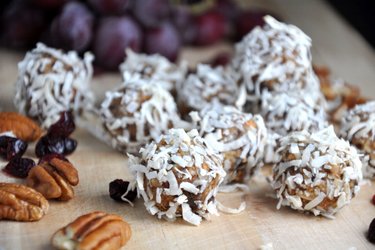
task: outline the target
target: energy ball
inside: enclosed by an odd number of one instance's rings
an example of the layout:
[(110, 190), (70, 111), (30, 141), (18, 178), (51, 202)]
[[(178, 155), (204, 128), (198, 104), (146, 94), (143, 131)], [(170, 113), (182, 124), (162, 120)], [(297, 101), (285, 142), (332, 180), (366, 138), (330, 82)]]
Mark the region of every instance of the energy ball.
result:
[(188, 126), (179, 117), (174, 99), (170, 93), (157, 84), (153, 84), (153, 81), (145, 80), (135, 78), (127, 82), (113, 91), (106, 92), (105, 98), (101, 104), (100, 115), (105, 131), (110, 135), (110, 144), (117, 150), (136, 154), (142, 146), (148, 143), (153, 139), (156, 140), (162, 134), (174, 127), (178, 128)]
[(260, 113), (264, 119), (268, 129), (282, 136), (284, 136), (293, 131), (297, 131), (306, 130), (310, 132), (319, 130), (327, 126), (327, 119), (324, 107), (325, 103), (324, 97), (319, 94), (319, 97), (312, 97), (312, 94), (303, 91), (273, 92), (265, 91), (262, 92), (261, 101), (261, 109)]
[(210, 149), (195, 129), (188, 132), (182, 129), (171, 129), (164, 135), (157, 140), (152, 142), (144, 148), (141, 149), (141, 158), (129, 156), (129, 166), (136, 179), (138, 193), (144, 200), (144, 205), (149, 213), (158, 217), (173, 221), (178, 217), (182, 217), (186, 221), (194, 225), (199, 225), (203, 217), (208, 219), (210, 214), (217, 214), (216, 202), (215, 198), (219, 187), (225, 176), (225, 172), (222, 167), (222, 158)]
[(223, 167), (227, 174), (222, 185), (234, 183), (243, 183), (249, 179), (262, 165), (265, 147), (267, 140), (267, 130), (264, 124), (263, 119), (260, 115), (254, 115), (241, 112), (237, 108), (230, 106), (223, 106), (215, 105), (204, 109), (200, 113), (196, 112), (191, 113), (192, 119), (195, 123), (201, 135), (212, 149), (215, 150), (223, 156)]
[(326, 99), (327, 104), (326, 109), (329, 116), (329, 120), (337, 127), (339, 126), (341, 121), (347, 110), (351, 109), (358, 104), (362, 104), (366, 102), (366, 98), (361, 95), (360, 90), (357, 86), (352, 85), (340, 79), (336, 79), (332, 77), (330, 72), (328, 68), (324, 67), (320, 67), (314, 66), (314, 70), (318, 77), (319, 78), (321, 91)]
[(247, 92), (247, 100), (251, 103), (255, 104), (260, 99), (263, 88), (272, 91), (286, 91), (296, 89), (308, 89), (312, 91), (319, 92), (319, 82), (312, 69), (310, 48), (312, 40), (297, 27), (279, 22), (270, 16), (264, 17), (265, 23), (263, 27), (258, 26), (251, 31), (241, 42), (236, 45), (236, 50), (234, 59), (231, 65), (240, 75), (242, 84), (245, 85)]
[(342, 119), (341, 126), (341, 133), (342, 137), (350, 141), (351, 144), (356, 146), (362, 154), (361, 158), (363, 166), (363, 173), (364, 177), (368, 178), (373, 179), (375, 178), (375, 101), (364, 104), (358, 105), (352, 109), (347, 112)]
[(277, 205), (278, 210), (281, 206), (288, 206), (295, 210), (312, 213), (316, 216), (320, 215), (332, 218), (334, 214), (351, 201), (351, 200), (358, 192), (360, 188), (359, 184), (362, 179), (362, 164), (357, 153), (357, 150), (346, 141), (337, 137), (332, 126), (314, 133), (310, 133), (306, 131), (296, 132), (290, 134), (280, 140), (280, 146), (278, 149), (281, 157), (279, 162), (273, 167), (273, 177), (272, 186), (279, 201)]
[(202, 64), (198, 64), (196, 72), (189, 75), (187, 79), (178, 91), (178, 103), (182, 114), (187, 114), (191, 111), (199, 111), (208, 105), (214, 102), (218, 102), (227, 105), (235, 105), (239, 94), (239, 89), (231, 72), (221, 66), (214, 68), (208, 65)]
[(16, 85), (16, 93), (14, 101), (15, 105), (20, 113), (24, 114), (40, 122), (43, 128), (47, 128), (58, 120), (61, 112), (71, 110), (76, 114), (80, 113), (85, 109), (93, 108), (94, 96), (90, 89), (90, 83), (93, 72), (92, 66), (93, 56), (89, 53), (85, 53), (83, 59), (80, 59), (75, 51), (70, 51), (66, 53), (52, 48), (46, 47), (43, 43), (38, 43), (36, 48), (26, 54), (25, 59), (18, 64), (18, 79)]
[(175, 94), (176, 89), (181, 85), (185, 78), (187, 71), (187, 64), (183, 61), (179, 66), (171, 62), (166, 58), (158, 54), (149, 55), (137, 53), (133, 52), (131, 49), (127, 49), (126, 52), (127, 56), (124, 62), (120, 66), (120, 70), (122, 74), (124, 81), (127, 81), (129, 77), (138, 77), (144, 79), (150, 79), (157, 80), (157, 83), (167, 90)]

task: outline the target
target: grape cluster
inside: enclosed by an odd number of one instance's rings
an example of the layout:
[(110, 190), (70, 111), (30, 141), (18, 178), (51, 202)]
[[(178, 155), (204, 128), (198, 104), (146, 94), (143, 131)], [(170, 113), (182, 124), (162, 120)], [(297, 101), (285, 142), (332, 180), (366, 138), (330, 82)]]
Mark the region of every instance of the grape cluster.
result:
[(116, 70), (125, 57), (125, 49), (129, 47), (136, 52), (144, 52), (150, 54), (158, 53), (173, 61), (177, 59), (182, 45), (206, 46), (213, 44), (223, 39), (239, 40), (253, 28), (263, 22), (262, 18), (267, 12), (257, 9), (243, 10), (238, 7), (234, 0), (198, 1), (142, 0), (37, 0), (6, 0), (1, 2), (0, 15), (0, 41), (3, 46), (19, 49), (26, 49), (34, 47), (37, 41), (41, 41), (50, 46), (67, 50), (74, 50), (80, 53), (90, 50), (95, 54), (96, 65), (107, 70)]

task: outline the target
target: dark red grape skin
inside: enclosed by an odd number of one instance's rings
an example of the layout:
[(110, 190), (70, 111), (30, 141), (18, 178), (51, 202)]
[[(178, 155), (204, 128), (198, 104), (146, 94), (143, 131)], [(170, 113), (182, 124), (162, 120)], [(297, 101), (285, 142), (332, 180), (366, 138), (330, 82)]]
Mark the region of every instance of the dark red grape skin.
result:
[(217, 42), (223, 38), (226, 30), (226, 25), (224, 17), (218, 12), (214, 10), (210, 11), (202, 14), (196, 17), (196, 21), (195, 19), (197, 30), (197, 35), (195, 40), (195, 44), (202, 46), (211, 45)]
[(77, 146), (77, 141), (71, 138), (59, 137), (50, 137), (48, 135), (41, 137), (39, 141), (37, 143), (35, 149), (35, 153), (38, 158), (40, 158), (44, 156), (44, 155), (53, 154), (57, 154), (68, 155), (72, 153), (73, 153)]
[(27, 148), (28, 144), (25, 142), (17, 138), (6, 136), (0, 136), (0, 156), (9, 161), (10, 160), (15, 157), (21, 157), (25, 152)]
[(171, 13), (171, 19), (173, 23), (177, 29), (180, 35), (181, 40), (184, 45), (189, 45), (193, 43), (193, 42), (196, 38), (197, 32), (197, 28), (194, 21), (194, 17), (189, 9), (184, 6), (175, 6)]
[(123, 13), (128, 9), (130, 8), (132, 0), (87, 0), (88, 4), (92, 6), (93, 9), (97, 12), (101, 14), (119, 14)]
[(62, 48), (66, 50), (75, 50), (79, 52), (85, 51), (91, 43), (93, 32), (94, 16), (90, 11), (83, 3), (77, 2), (70, 2), (65, 4), (60, 14), (54, 19), (52, 23), (50, 32), (52, 40), (54, 46)]
[(181, 47), (181, 43), (178, 32), (174, 26), (168, 22), (164, 22), (160, 27), (147, 30), (145, 34), (145, 52), (149, 54), (160, 54), (164, 56), (173, 62), (177, 59), (179, 51)]
[[(109, 191), (110, 197), (114, 200), (122, 202), (126, 202), (121, 198), (126, 192), (128, 188), (129, 184), (129, 182), (128, 181), (124, 181), (120, 179), (117, 179), (109, 183)], [(136, 199), (137, 195), (137, 191), (135, 190), (130, 190), (125, 197), (125, 198), (131, 202), (132, 202)]]
[(56, 9), (61, 7), (65, 5), (64, 4), (72, 0), (32, 0), (33, 3), (37, 6), (38, 6), (42, 8), (49, 9)]
[(375, 244), (375, 217), (370, 224), (367, 235), (367, 237), (370, 242)]
[(169, 3), (168, 5), (168, 0), (135, 0), (133, 6), (133, 13), (138, 21), (142, 24), (143, 27), (148, 28), (153, 28), (157, 27), (166, 20), (169, 14), (170, 8)]
[(4, 168), (3, 171), (8, 174), (14, 177), (21, 178), (26, 178), (31, 168), (35, 166), (35, 162), (31, 159), (27, 158), (14, 157), (16, 158), (12, 158)]
[(73, 114), (69, 111), (65, 111), (60, 114), (60, 119), (55, 123), (50, 126), (48, 130), (48, 135), (52, 137), (67, 137), (71, 135), (74, 131), (76, 126), (75, 125), (74, 118)]
[(33, 47), (38, 40), (41, 34), (46, 27), (46, 23), (45, 16), (43, 11), (32, 6), (22, 1), (13, 1), (4, 11), (1, 18), (2, 28), (0, 36), (1, 36), (2, 43), (9, 47), (14, 48), (20, 49), (29, 48)]
[(142, 47), (142, 40), (143, 38), (141, 29), (135, 21), (130, 16), (123, 16), (119, 17), (106, 17), (100, 20), (95, 34), (93, 50), (96, 57), (96, 63), (100, 66), (109, 70), (117, 70), (119, 65), (125, 59), (125, 49), (129, 47), (135, 52), (139, 52)]

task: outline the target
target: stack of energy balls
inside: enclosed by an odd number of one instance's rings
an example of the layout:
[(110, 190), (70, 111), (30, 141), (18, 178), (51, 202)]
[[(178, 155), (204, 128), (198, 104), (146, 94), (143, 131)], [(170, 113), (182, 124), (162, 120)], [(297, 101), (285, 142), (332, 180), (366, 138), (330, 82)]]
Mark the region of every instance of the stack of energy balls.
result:
[[(272, 185), (278, 200), (277, 207), (286, 206), (296, 210), (331, 217), (352, 199), (358, 193), (363, 174), (368, 178), (375, 178), (375, 130), (375, 102), (364, 103), (363, 98), (353, 102), (353, 98), (348, 98), (348, 91), (337, 91), (337, 84), (312, 66), (311, 39), (295, 26), (279, 22), (270, 16), (265, 16), (265, 26), (256, 28), (235, 46), (235, 56), (227, 67), (214, 67), (202, 64), (198, 65), (195, 71), (188, 73), (186, 62), (176, 65), (159, 55), (143, 55), (127, 50), (127, 57), (120, 67), (123, 80), (116, 89), (107, 92), (103, 101), (97, 106), (81, 104), (92, 99), (85, 75), (91, 76), (91, 66), (86, 66), (82, 71), (83, 76), (72, 72), (77, 68), (71, 65), (86, 65), (89, 59), (76, 63), (77, 58), (69, 53), (63, 56), (61, 52), (40, 45), (19, 64), (19, 77), (17, 85), (16, 104), (20, 111), (40, 120), (51, 115), (50, 106), (54, 103), (63, 103), (66, 108), (80, 111), (81, 105), (87, 112), (95, 114), (97, 120), (86, 123), (96, 122), (101, 129), (100, 137), (116, 149), (129, 155), (129, 168), (135, 180), (129, 189), (136, 188), (150, 214), (172, 221), (179, 217), (190, 223), (197, 225), (211, 214), (217, 214), (218, 203), (215, 198), (218, 191), (230, 190), (231, 185), (243, 185), (266, 164), (273, 164)], [(47, 108), (37, 109), (40, 114), (35, 114), (33, 106), (47, 104)], [(85, 119), (80, 112), (75, 112), (78, 118)], [(81, 81), (79, 86), (63, 82), (75, 83)], [(60, 106), (56, 104), (56, 113)], [(38, 93), (41, 88), (45, 93)]]

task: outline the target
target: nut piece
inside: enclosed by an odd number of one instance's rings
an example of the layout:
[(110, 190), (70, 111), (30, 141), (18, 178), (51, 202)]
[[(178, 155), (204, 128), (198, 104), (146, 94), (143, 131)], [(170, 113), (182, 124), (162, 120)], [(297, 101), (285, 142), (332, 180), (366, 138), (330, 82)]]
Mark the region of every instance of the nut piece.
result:
[(31, 188), (27, 187), (23, 185), (12, 183), (0, 183), (0, 220), (5, 219), (9, 220), (22, 221), (35, 221), (39, 220), (47, 213), (49, 206), (48, 202), (43, 196), (43, 195)]
[(70, 162), (56, 158), (52, 158), (49, 162), (44, 162), (37, 166), (31, 169), (26, 180), (26, 185), (31, 187), (38, 191), (44, 195), (46, 199), (58, 199), (64, 201), (68, 200), (74, 197), (74, 191), (72, 186), (76, 186), (79, 182), (78, 172), (75, 168)]
[(57, 249), (68, 250), (80, 249), (80, 250), (103, 249), (109, 250), (119, 249), (127, 243), (131, 236), (131, 230), (130, 225), (117, 215), (108, 214), (98, 211), (93, 212), (79, 217), (71, 223), (56, 232), (52, 237), (51, 242), (53, 247)]
[(20, 139), (29, 142), (36, 141), (40, 137), (42, 133), (42, 129), (32, 120), (20, 114), (13, 112), (0, 112), (0, 133), (6, 132), (11, 130), (15, 136)]

